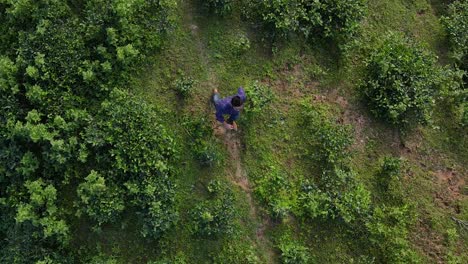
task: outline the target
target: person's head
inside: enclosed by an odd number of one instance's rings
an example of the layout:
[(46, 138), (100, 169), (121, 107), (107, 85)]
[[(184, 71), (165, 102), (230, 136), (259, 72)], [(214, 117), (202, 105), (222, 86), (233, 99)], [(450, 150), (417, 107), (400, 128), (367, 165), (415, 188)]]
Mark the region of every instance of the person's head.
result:
[(231, 104), (235, 110), (240, 111), (238, 110), (242, 109), (243, 103), (240, 97), (238, 96), (234, 96), (231, 100)]

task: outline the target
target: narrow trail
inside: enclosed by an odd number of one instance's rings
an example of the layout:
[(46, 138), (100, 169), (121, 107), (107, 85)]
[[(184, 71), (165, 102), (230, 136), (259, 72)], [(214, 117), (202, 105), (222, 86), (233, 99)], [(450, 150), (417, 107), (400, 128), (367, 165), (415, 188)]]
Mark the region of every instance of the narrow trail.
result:
[[(215, 136), (222, 139), (228, 151), (231, 163), (227, 166), (225, 175), (228, 175), (228, 180), (234, 185), (239, 187), (245, 194), (249, 209), (250, 218), (257, 223), (254, 243), (265, 253), (268, 262), (274, 259), (275, 254), (273, 250), (272, 244), (265, 235), (265, 231), (269, 225), (268, 220), (261, 217), (254, 202), (251, 185), (247, 176), (247, 173), (242, 164), (241, 151), (241, 140), (238, 132), (226, 131), (222, 126), (218, 124), (214, 118), (214, 112), (211, 112), (212, 117), (212, 126)], [(210, 64), (209, 57), (207, 53), (207, 49), (200, 36), (200, 29), (194, 18), (195, 9), (191, 1), (187, 1), (184, 5), (184, 9), (188, 11), (184, 15), (184, 24), (189, 28), (192, 35), (196, 41), (198, 53), (201, 61), (208, 74), (207, 81), (202, 83), (203, 87), (210, 90), (218, 87), (218, 83), (216, 73)]]
[[(246, 171), (242, 166), (241, 149), (241, 141), (238, 132), (226, 131), (223, 136), (224, 142), (227, 148), (234, 172), (229, 173), (231, 182), (242, 189), (245, 193), (250, 210), (249, 210), (251, 218), (256, 220), (257, 224), (256, 229), (256, 244), (260, 249), (267, 254), (267, 259), (270, 260), (274, 259), (274, 253), (272, 249), (272, 244), (265, 235), (265, 231), (269, 224), (268, 220), (262, 217), (258, 212), (257, 207), (254, 202), (252, 194), (252, 189)], [(223, 129), (222, 127), (217, 129)]]

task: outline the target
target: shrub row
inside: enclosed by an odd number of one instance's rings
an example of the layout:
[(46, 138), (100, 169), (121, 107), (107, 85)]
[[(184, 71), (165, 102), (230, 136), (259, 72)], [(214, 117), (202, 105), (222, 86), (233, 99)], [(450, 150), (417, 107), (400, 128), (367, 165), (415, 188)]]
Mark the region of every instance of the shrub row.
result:
[[(170, 179), (173, 172), (171, 164), (176, 156), (175, 144), (171, 133), (165, 129), (154, 108), (129, 93), (115, 87), (124, 86), (137, 65), (160, 47), (165, 31), (171, 28), (171, 17), (177, 1), (112, 1), (108, 0), (74, 1), (43, 0), (39, 1), (1, 1), (0, 6), (0, 101), (1, 107), (0, 124), (0, 199), (2, 206), (0, 237), (4, 238), (0, 247), (0, 263), (34, 263), (38, 261), (56, 261), (63, 264), (74, 259), (73, 250), (67, 243), (71, 238), (67, 228), (78, 221), (67, 206), (74, 204), (78, 205), (77, 215), (86, 216), (96, 225), (115, 222), (120, 218), (124, 209), (131, 208), (139, 214), (142, 235), (158, 238), (171, 227), (176, 219), (174, 204), (174, 186)], [(76, 195), (69, 191), (76, 187)]]
[(367, 2), (364, 0), (352, 0), (348, 1), (342, 0), (306, 1), (294, 0), (290, 1), (280, 0), (257, 0), (253, 1), (244, 1), (244, 12), (246, 16), (261, 21), (267, 29), (276, 34), (285, 36), (291, 33), (296, 33), (301, 34), (306, 37), (314, 37), (316, 36), (338, 38), (348, 37), (354, 33), (360, 22), (367, 12)]

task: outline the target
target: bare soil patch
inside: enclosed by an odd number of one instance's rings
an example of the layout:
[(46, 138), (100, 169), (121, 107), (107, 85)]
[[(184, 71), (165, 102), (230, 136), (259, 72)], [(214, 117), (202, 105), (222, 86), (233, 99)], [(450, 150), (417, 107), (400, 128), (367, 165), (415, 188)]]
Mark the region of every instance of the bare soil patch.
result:
[(419, 220), (417, 226), (414, 232), (410, 237), (412, 238), (414, 244), (421, 250), (423, 254), (427, 256), (431, 259), (435, 261), (435, 263), (445, 263), (444, 256), (445, 249), (443, 245), (444, 243), (444, 238), (440, 235), (432, 230), (425, 221)]
[(444, 207), (448, 207), (453, 209), (455, 213), (459, 214), (460, 210), (457, 200), (458, 201), (464, 198), (463, 189), (465, 185), (465, 177), (456, 171), (449, 169), (444, 170), (439, 170), (433, 173), (436, 179), (436, 182), (439, 186), (439, 190), (435, 193), (435, 197), (438, 204)]

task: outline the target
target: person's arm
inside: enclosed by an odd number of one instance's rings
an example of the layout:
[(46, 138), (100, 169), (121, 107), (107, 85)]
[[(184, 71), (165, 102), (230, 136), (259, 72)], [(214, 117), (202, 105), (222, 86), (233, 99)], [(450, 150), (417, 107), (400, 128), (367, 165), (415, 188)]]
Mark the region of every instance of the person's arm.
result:
[(238, 95), (241, 99), (243, 103), (244, 102), (246, 101), (246, 95), (244, 90), (242, 86), (238, 88)]
[(231, 124), (231, 123), (239, 118), (240, 112), (239, 112), (232, 114), (230, 117), (227, 122)]
[(218, 108), (216, 112), (216, 117), (217, 121), (218, 121), (222, 123), (226, 122), (225, 121), (225, 120), (223, 116), (222, 110), (218, 110)]

